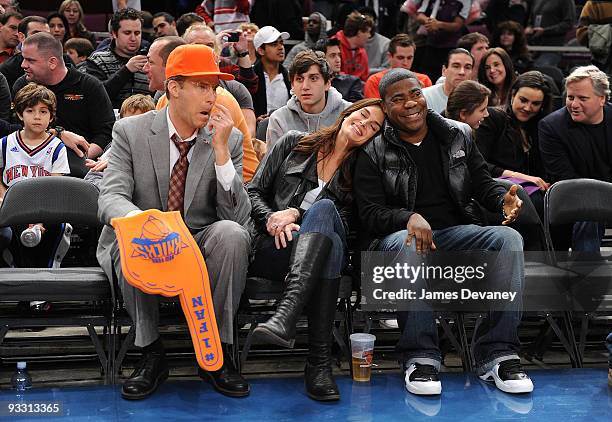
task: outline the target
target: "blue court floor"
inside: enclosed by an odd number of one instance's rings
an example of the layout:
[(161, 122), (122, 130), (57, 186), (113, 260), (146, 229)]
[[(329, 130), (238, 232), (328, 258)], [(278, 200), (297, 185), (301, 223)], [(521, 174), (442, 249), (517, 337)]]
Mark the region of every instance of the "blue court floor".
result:
[[(378, 421), (452, 421), (533, 420), (538, 422), (579, 420), (600, 421), (612, 421), (612, 389), (607, 387), (607, 371), (603, 369), (569, 369), (564, 370), (531, 370), (530, 374), (535, 384), (535, 391), (530, 395), (514, 396), (503, 393), (470, 375), (453, 373), (442, 373), (443, 393), (439, 398), (416, 397), (404, 391), (400, 373), (375, 375), (369, 384), (353, 383), (347, 376), (337, 377), (342, 396), (340, 402), (329, 404), (314, 402), (305, 395), (301, 378), (269, 378), (251, 379), (251, 395), (243, 399), (230, 399), (215, 393), (208, 384), (191, 380), (166, 382), (154, 396), (147, 400), (136, 402), (121, 400), (119, 386), (71, 387), (29, 390), (23, 397), (22, 403), (51, 402), (63, 405), (64, 418), (38, 417), (34, 418), (8, 417), (0, 411), (0, 420), (20, 420), (123, 421), (127, 420), (150, 421), (175, 421), (188, 420), (211, 421)], [(18, 401), (15, 392), (0, 391), (0, 402)]]

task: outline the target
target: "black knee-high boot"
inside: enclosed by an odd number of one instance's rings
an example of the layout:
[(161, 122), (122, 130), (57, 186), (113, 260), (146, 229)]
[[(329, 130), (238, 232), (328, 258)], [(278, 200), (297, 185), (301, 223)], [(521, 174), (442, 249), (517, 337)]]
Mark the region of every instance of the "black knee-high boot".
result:
[(286, 347), (293, 347), (295, 335), (295, 329), (297, 321), (305, 305), (308, 301), (313, 291), (320, 281), (320, 275), (332, 245), (331, 239), (323, 234), (314, 232), (301, 234), (294, 242), (290, 260), (289, 271), (285, 279), (286, 285), (283, 295), (273, 316), (266, 322), (258, 325), (254, 331), (254, 341), (275, 344)]
[(314, 400), (325, 401), (339, 400), (340, 394), (332, 375), (331, 359), (332, 337), (332, 330), (335, 317), (340, 278), (334, 279), (322, 279), (318, 285), (309, 302), (308, 309), (309, 354), (305, 370), (305, 386), (308, 396)]

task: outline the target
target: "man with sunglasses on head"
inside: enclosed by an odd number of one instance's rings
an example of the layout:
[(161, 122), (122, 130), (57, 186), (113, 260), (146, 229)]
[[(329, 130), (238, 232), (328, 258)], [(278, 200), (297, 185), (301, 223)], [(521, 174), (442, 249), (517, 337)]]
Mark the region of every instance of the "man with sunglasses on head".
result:
[(232, 75), (220, 72), (212, 49), (203, 45), (180, 45), (169, 54), (165, 69), (165, 89), (169, 104), (160, 110), (118, 121), (113, 128), (113, 146), (99, 196), (99, 216), (105, 225), (98, 244), (97, 257), (110, 279), (114, 270), (120, 286), (126, 308), (135, 325), (135, 345), (143, 350), (143, 358), (122, 388), (122, 397), (131, 400), (143, 399), (151, 395), (168, 376), (164, 350), (158, 331), (159, 312), (157, 296), (147, 294), (127, 283), (122, 273), (118, 243), (110, 223), (113, 218), (130, 216), (145, 210), (180, 211), (187, 226), (201, 249), (209, 274), (215, 314), (222, 346), (224, 361), (222, 368), (216, 371), (199, 371), (199, 375), (221, 393), (230, 397), (242, 397), (249, 394), (249, 386), (234, 366), (228, 346), (233, 343), (233, 321), (245, 284), (251, 238), (244, 226), (248, 223), (251, 207), (242, 179), (242, 134), (236, 128), (227, 108), (216, 102), (219, 79), (233, 79)]

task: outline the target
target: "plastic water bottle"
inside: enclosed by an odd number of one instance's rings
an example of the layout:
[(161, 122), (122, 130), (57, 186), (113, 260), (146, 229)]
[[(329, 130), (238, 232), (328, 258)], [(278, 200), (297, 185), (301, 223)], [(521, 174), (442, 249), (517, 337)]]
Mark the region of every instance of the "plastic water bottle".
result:
[(20, 239), (22, 244), (27, 247), (35, 247), (40, 243), (42, 235), (41, 233), (41, 229), (39, 225), (34, 225), (34, 226), (24, 230), (21, 234)]
[(18, 362), (16, 371), (13, 375), (11, 380), (13, 388), (18, 392), (22, 392), (32, 387), (32, 381), (30, 376), (26, 368), (26, 362)]

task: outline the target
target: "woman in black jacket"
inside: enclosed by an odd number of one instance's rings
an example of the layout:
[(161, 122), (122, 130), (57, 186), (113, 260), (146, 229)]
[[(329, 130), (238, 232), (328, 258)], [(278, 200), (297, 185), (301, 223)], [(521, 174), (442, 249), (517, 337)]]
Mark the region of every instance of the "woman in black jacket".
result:
[(249, 274), (285, 282), (285, 290), (274, 315), (266, 322), (258, 325), (254, 332), (256, 340), (293, 347), (296, 323), (304, 307), (308, 304), (309, 355), (305, 370), (305, 382), (308, 395), (315, 400), (339, 400), (339, 390), (332, 377), (331, 362), (331, 338), (340, 278), (346, 259), (346, 237), (352, 204), (351, 184), (355, 150), (373, 137), (381, 128), (384, 118), (380, 99), (366, 99), (353, 104), (341, 113), (334, 125), (311, 134), (291, 131), (282, 137), (267, 154), (247, 188), (252, 205), (252, 217), (255, 224), (254, 255)]
[(508, 103), (503, 109), (489, 108), (489, 117), (484, 120), (476, 132), (475, 140), (478, 147), (487, 162), (492, 177), (514, 179), (526, 189), (539, 214), (543, 217), (543, 195), (550, 185), (544, 180), (545, 176), (538, 145), (538, 122), (551, 112), (551, 91), (548, 82), (539, 71), (529, 71), (519, 76), (511, 87)]

